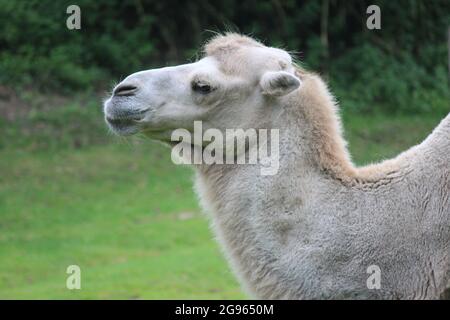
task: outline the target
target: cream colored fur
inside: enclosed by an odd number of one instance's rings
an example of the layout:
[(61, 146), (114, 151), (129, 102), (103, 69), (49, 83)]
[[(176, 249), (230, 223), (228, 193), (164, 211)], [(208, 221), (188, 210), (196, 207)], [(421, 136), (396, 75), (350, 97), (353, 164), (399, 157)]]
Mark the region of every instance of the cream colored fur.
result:
[[(337, 105), (320, 77), (293, 65), (288, 54), (282, 50), (266, 47), (252, 39), (234, 33), (213, 38), (205, 47), (206, 59), (193, 64), (132, 75), (123, 82), (133, 81), (149, 88), (146, 100), (138, 96), (124, 102), (111, 100), (104, 106), (107, 115), (117, 108), (150, 108), (139, 130), (154, 139), (168, 141), (167, 132), (181, 125), (188, 127), (193, 120), (204, 120), (207, 126), (219, 128), (275, 128), (280, 130), (280, 166), (278, 174), (271, 176), (260, 176), (259, 165), (200, 165), (196, 167), (196, 189), (203, 207), (209, 214), (214, 231), (234, 271), (250, 297), (266, 299), (438, 299), (450, 285), (450, 114), (445, 118), (426, 140), (390, 160), (364, 167), (355, 167), (351, 161), (343, 137)], [(301, 80), (299, 88), (285, 95), (269, 95), (258, 86), (263, 86), (261, 79), (267, 72), (285, 72)], [(215, 98), (187, 98), (183, 84), (185, 74), (187, 81), (200, 69), (215, 81), (219, 88)], [(381, 289), (367, 288), (367, 267), (378, 265), (381, 271)], [(166, 79), (173, 85), (161, 84), (156, 79)], [(164, 103), (178, 107), (150, 107)], [(179, 105), (185, 106), (183, 116), (178, 114)], [(205, 107), (207, 111), (199, 111), (195, 106)], [(170, 93), (161, 88), (172, 88)]]

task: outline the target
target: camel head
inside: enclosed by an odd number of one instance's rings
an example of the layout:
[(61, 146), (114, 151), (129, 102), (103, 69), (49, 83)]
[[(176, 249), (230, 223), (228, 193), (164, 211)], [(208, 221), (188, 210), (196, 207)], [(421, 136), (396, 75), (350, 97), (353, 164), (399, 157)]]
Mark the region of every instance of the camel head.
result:
[(115, 87), (112, 95), (104, 104), (105, 119), (112, 131), (120, 135), (128, 135), (140, 132), (156, 140), (170, 142), (171, 132), (178, 128), (193, 130), (193, 121), (202, 121), (204, 129), (213, 128), (224, 130), (228, 128), (254, 128), (267, 122), (273, 114), (274, 102), (300, 87), (300, 81), (295, 72), (290, 55), (282, 50), (265, 46), (251, 38), (235, 34), (218, 35), (207, 43), (204, 49), (205, 56), (196, 62), (177, 66), (148, 70), (131, 74)]

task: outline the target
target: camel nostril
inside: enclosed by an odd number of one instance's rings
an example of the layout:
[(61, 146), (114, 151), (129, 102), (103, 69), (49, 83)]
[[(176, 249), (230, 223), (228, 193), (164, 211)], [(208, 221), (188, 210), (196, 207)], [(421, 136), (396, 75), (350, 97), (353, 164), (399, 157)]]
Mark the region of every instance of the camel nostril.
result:
[(113, 95), (118, 96), (128, 96), (132, 95), (136, 92), (138, 88), (136, 86), (132, 85), (128, 85), (124, 84), (125, 85), (120, 85), (114, 89)]

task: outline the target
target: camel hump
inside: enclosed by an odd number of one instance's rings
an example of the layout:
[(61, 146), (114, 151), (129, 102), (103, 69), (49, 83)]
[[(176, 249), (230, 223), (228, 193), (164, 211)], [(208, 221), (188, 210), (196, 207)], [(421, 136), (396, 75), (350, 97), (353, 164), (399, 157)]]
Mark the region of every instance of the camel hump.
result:
[[(449, 151), (450, 145), (450, 112), (440, 123), (434, 130), (432, 134), (430, 136), (430, 143), (434, 145), (438, 148), (443, 148), (443, 150)], [(450, 152), (446, 152), (447, 158), (449, 158), (450, 156)]]
[(450, 139), (450, 112), (441, 122), (436, 128), (435, 130), (440, 131), (442, 131), (442, 134), (446, 134), (447, 139)]
[(423, 148), (424, 153), (429, 155), (429, 160), (434, 161), (445, 164), (449, 167), (450, 159), (450, 112), (439, 124), (427, 138), (423, 142), (419, 147)]

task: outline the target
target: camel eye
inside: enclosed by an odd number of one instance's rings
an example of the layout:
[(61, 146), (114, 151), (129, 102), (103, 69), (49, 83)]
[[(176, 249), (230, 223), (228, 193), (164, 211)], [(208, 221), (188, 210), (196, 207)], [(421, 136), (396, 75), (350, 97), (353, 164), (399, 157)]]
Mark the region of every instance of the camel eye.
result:
[(214, 90), (211, 85), (208, 84), (203, 82), (193, 82), (192, 85), (192, 90), (195, 92), (203, 94), (207, 94), (213, 91)]

